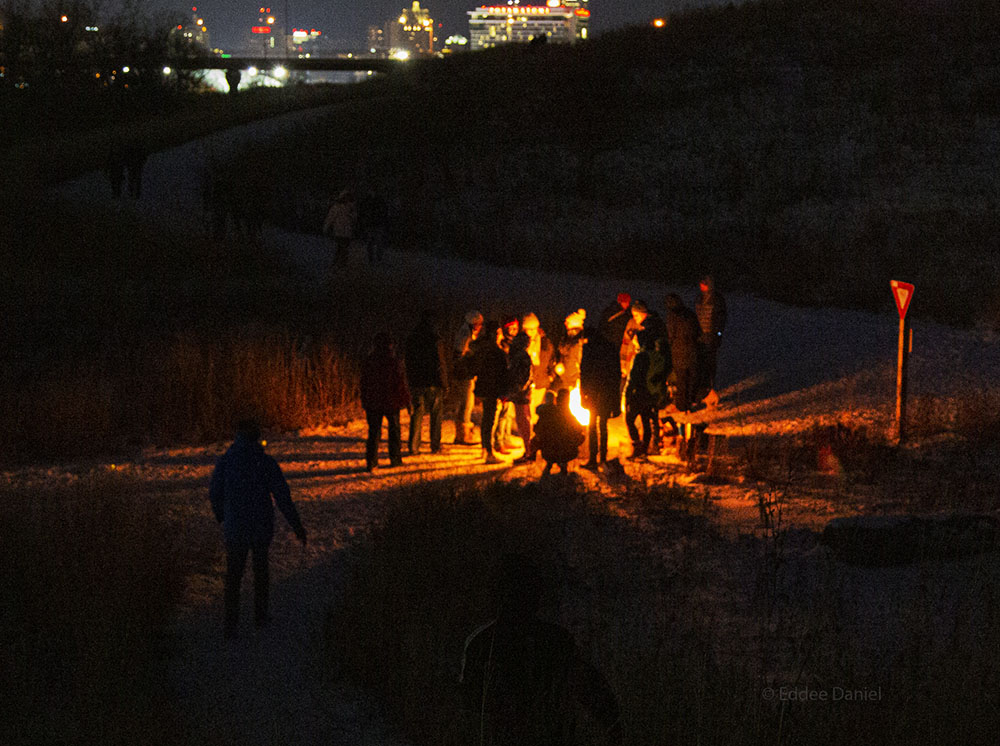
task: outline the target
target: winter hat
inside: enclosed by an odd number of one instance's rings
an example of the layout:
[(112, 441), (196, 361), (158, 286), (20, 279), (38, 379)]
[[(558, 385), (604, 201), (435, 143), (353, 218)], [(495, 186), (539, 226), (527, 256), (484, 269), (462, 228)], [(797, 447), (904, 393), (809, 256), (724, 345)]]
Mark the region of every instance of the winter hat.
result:
[(631, 303), (631, 298), (630, 294), (624, 292), (618, 294), (617, 299), (618, 304), (624, 308), (628, 307)]
[(583, 328), (586, 316), (586, 310), (581, 308), (567, 316), (565, 320), (565, 326), (568, 328), (577, 328), (581, 329)]
[(484, 319), (482, 314), (476, 310), (471, 310), (466, 313), (464, 319), (465, 323), (471, 326), (482, 324)]
[(538, 317), (533, 312), (529, 312), (522, 318), (521, 323), (522, 328), (529, 325), (539, 326), (540, 324)]

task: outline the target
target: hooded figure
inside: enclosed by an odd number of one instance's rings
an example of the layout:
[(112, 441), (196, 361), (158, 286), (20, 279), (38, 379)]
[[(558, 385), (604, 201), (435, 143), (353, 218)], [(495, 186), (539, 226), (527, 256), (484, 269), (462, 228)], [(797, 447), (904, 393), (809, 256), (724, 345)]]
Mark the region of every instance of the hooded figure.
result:
[(541, 573), (533, 563), (521, 555), (506, 555), (501, 561), (496, 588), (496, 618), (474, 631), (465, 642), (459, 680), (464, 708), (469, 714), (470, 742), (495, 744), (501, 746), (568, 746), (575, 742), (575, 721), (581, 709), (603, 732), (607, 743), (621, 743), (623, 737), (618, 703), (604, 676), (585, 659), (570, 633), (561, 627), (537, 618), (543, 587)]
[(227, 556), (224, 597), (225, 601), (225, 637), (235, 637), (238, 628), (240, 585), (247, 558), (251, 555), (254, 577), (255, 619), (258, 627), (269, 622), (269, 570), (268, 553), (274, 530), (274, 503), (278, 507), (302, 544), (306, 545), (306, 534), (291, 498), (289, 487), (276, 461), (265, 453), (260, 443), (260, 431), (255, 422), (243, 421), (238, 426), (234, 442), (216, 464), (210, 480), (209, 497), (216, 520), (222, 524)]

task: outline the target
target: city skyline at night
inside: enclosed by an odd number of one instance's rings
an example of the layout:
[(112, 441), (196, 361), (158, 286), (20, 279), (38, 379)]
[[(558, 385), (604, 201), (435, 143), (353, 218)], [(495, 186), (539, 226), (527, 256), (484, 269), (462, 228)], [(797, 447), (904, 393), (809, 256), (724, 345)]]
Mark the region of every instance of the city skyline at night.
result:
[[(408, 0), (377, 0), (370, 2), (303, 0), (280, 0), (270, 7), (280, 33), (295, 28), (320, 29), (330, 43), (345, 49), (361, 49), (365, 47), (369, 27), (379, 25), (396, 17), (411, 4)], [(235, 51), (247, 44), (251, 26), (256, 25), (259, 14), (260, 0), (209, 0), (189, 4), (171, 0), (148, 0), (141, 7), (141, 12), (153, 19), (183, 20), (190, 17), (192, 7), (196, 6), (208, 29), (214, 46)], [(649, 23), (654, 18), (690, 7), (716, 4), (716, 0), (590, 0), (590, 31), (595, 34), (619, 27)], [(443, 38), (456, 34), (467, 36), (469, 32), (468, 12), (483, 4), (480, 0), (429, 0), (421, 3), (435, 21), (436, 34)], [(107, 5), (104, 12), (110, 15), (116, 13), (114, 5)], [(521, 4), (544, 4), (543, 0), (534, 3), (530, 0)]]

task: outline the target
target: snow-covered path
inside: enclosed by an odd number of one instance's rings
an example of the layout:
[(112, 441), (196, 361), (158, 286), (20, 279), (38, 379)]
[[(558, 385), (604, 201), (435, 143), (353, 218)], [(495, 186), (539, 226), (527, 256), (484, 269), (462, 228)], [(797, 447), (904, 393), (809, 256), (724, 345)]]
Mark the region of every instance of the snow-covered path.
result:
[[(251, 627), (235, 644), (225, 644), (221, 637), (222, 547), (207, 505), (207, 475), (223, 446), (152, 451), (133, 464), (118, 465), (170, 498), (188, 517), (195, 540), (216, 551), (208, 574), (194, 576), (176, 624), (177, 641), (171, 683), (185, 720), (182, 742), (253, 745), (285, 743), (392, 743), (369, 702), (326, 679), (321, 632), (324, 616), (342, 584), (344, 545), (353, 533), (368, 528), (394, 490), (426, 480), (536, 476), (541, 467), (492, 470), (482, 464), (477, 449), (451, 447), (441, 455), (410, 457), (403, 469), (362, 472), (363, 423), (275, 439), (268, 447), (287, 473), (311, 540), (303, 550), (281, 526), (272, 551), (273, 625), (258, 634)], [(717, 432), (733, 435), (802, 433), (817, 423), (848, 422), (886, 431), (893, 405), (897, 324), (896, 316), (827, 309), (796, 309), (733, 291), (727, 294), (731, 322), (719, 358), (722, 404), (699, 415)], [(667, 292), (678, 292), (693, 303), (692, 289), (672, 287), (666, 277), (641, 282), (508, 268), (400, 251), (389, 251), (385, 263), (376, 267), (361, 266), (357, 246), (347, 276), (398, 284), (400, 278), (471, 308), (574, 309), (582, 305), (595, 314), (623, 290), (659, 309)], [(917, 321), (910, 383), (913, 396), (935, 396), (945, 409), (957, 406), (960, 397), (978, 397), (1000, 388), (1000, 343), (977, 334)], [(152, 155), (146, 165), (143, 201), (123, 208), (147, 211), (157, 218), (204, 231), (200, 192), (202, 166), (240, 140), (268, 135), (324, 112), (286, 115)], [(329, 246), (322, 237), (266, 230), (265, 247), (289, 255), (306, 276), (324, 277), (330, 260)], [(107, 201), (112, 197), (103, 176), (95, 172), (63, 186), (61, 192), (74, 199)], [(244, 586), (245, 612), (251, 585), (249, 574)]]

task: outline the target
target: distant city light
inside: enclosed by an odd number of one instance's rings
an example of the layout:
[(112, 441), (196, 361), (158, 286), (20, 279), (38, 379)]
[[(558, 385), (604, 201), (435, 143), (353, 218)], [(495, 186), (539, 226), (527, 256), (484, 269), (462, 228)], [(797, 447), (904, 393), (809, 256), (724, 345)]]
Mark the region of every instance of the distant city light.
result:
[(657, 28), (663, 28), (666, 24), (665, 19), (661, 18), (657, 18), (652, 21), (652, 25)]
[(167, 76), (171, 74), (172, 70), (169, 66), (165, 66), (162, 71), (163, 75)]
[(99, 31), (99, 27), (97, 26), (86, 26), (84, 31), (91, 32), (97, 32)]
[(251, 66), (247, 71), (248, 75), (252, 77), (258, 75), (259, 71), (255, 66)]
[(286, 68), (282, 66), (278, 66), (273, 69), (272, 73), (273, 77), (280, 79), (284, 78), (289, 74)]
[(130, 66), (126, 66), (128, 65), (122, 67), (122, 72), (127, 74), (128, 73), (130, 72)]
[(68, 22), (68, 20), (69, 20), (67, 15), (62, 15), (60, 20), (64, 23)]
[(399, 49), (392, 52), (391, 57), (395, 59), (403, 61), (408, 60), (410, 56), (410, 51), (403, 49)]

